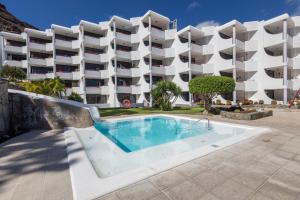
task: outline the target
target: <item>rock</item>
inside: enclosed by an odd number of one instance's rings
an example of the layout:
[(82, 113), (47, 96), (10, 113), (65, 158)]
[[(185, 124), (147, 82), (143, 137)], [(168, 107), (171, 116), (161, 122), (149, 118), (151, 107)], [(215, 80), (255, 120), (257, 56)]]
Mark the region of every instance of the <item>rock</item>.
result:
[(4, 4), (0, 3), (0, 31), (3, 31), (16, 33), (20, 33), (24, 31), (24, 28), (28, 28), (37, 29), (37, 28), (31, 25), (16, 18), (14, 15), (7, 11), (7, 10)]

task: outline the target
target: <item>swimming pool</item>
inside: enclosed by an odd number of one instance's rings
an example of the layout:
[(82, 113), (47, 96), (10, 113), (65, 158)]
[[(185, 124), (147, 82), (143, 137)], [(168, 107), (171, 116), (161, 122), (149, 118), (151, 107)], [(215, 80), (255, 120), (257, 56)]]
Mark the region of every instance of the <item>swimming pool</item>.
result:
[(224, 138), (224, 136), (228, 136), (232, 135), (241, 134), (244, 132), (244, 129), (238, 128), (227, 128), (222, 130), (222, 134), (219, 130), (215, 125), (207, 125), (208, 121), (202, 120), (198, 120), (196, 121), (171, 117), (165, 116), (152, 116), (144, 118), (101, 122), (95, 124), (95, 128), (99, 130), (99, 134), (103, 134), (125, 152), (132, 152), (166, 143), (191, 137), (208, 134), (212, 136), (213, 135), (220, 138)]
[(210, 153), (266, 131), (269, 129), (267, 128), (256, 127), (212, 121), (210, 122), (209, 130), (207, 124), (207, 120), (202, 120), (186, 117), (166, 115), (148, 115), (105, 120), (97, 123), (92, 127), (80, 129), (76, 128), (72, 128), (65, 132), (70, 170), (74, 195), (78, 199), (93, 199), (151, 176)]

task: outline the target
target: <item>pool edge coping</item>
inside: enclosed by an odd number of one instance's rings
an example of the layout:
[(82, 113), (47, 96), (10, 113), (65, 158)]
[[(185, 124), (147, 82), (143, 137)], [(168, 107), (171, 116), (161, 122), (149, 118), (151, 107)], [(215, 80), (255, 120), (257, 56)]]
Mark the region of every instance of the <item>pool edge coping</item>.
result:
[[(229, 123), (228, 122), (210, 121), (213, 123), (224, 124), (237, 127), (252, 128), (257, 128), (256, 132), (250, 135), (242, 135), (238, 137), (230, 138), (215, 143), (219, 146), (214, 148), (210, 145), (206, 145), (202, 147), (194, 149), (193, 150), (176, 155), (166, 161), (158, 161), (148, 166), (135, 169), (106, 178), (100, 178), (95, 171), (94, 167), (90, 161), (79, 138), (75, 132), (77, 131), (94, 128), (94, 127), (76, 129), (71, 127), (65, 129), (64, 136), (65, 134), (65, 141), (67, 148), (69, 167), (74, 199), (92, 199), (97, 198), (145, 179), (167, 170), (171, 169), (188, 162), (200, 157), (202, 157), (216, 151), (250, 138), (267, 132), (271, 130), (270, 128), (266, 127), (248, 126), (248, 125)], [(155, 116), (167, 116), (177, 118), (192, 120), (198, 120), (200, 119), (183, 116), (178, 116), (162, 114), (150, 114), (152, 115), (130, 116), (114, 119), (109, 119), (109, 121), (123, 120), (137, 118)], [(72, 164), (72, 160), (79, 160), (78, 164)]]

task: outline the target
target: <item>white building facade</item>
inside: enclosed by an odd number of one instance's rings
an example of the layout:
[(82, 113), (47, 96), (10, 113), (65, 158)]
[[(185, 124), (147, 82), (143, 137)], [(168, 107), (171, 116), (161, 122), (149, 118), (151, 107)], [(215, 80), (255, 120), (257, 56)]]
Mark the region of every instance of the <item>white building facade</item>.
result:
[(199, 28), (189, 26), (177, 31), (176, 24), (166, 17), (149, 10), (144, 16), (133, 18), (129, 20), (115, 16), (109, 21), (94, 23), (82, 21), (77, 25), (70, 28), (54, 25), (49, 29), (42, 31), (27, 29), (21, 34), (1, 32), (1, 64), (23, 68), (29, 80), (37, 80), (59, 76), (64, 81), (67, 88), (67, 94), (75, 92), (81, 95), (86, 103), (95, 104), (101, 107), (120, 107), (124, 99), (129, 99), (133, 104), (152, 103), (150, 92), (157, 82), (161, 80), (169, 80), (175, 82), (183, 90), (182, 97), (177, 100), (176, 105), (191, 105), (195, 99), (188, 91), (188, 80), (198, 76), (204, 76), (219, 75), (233, 77), (236, 82), (236, 87), (233, 94), (225, 94), (219, 97), (222, 101), (229, 100), (233, 102), (246, 99), (256, 101), (263, 100), (266, 104), (274, 100), (286, 105), (300, 87), (300, 16), (290, 17), (287, 13), (266, 21), (256, 21), (241, 23), (235, 20), (229, 22), (221, 26), (214, 26)]

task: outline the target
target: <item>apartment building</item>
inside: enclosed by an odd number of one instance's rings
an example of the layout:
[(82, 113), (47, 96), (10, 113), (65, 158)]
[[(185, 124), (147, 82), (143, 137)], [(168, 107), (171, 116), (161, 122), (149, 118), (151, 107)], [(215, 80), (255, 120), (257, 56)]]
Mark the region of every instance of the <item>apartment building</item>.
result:
[(168, 18), (152, 11), (148, 11), (144, 16), (126, 19), (114, 15), (109, 21), (94, 23), (81, 20), (78, 25), (69, 28), (56, 25), (52, 25), (50, 29), (42, 31), (27, 29), (21, 34), (1, 32), (1, 64), (19, 67), (26, 71), (28, 80), (38, 80), (58, 76), (63, 79), (67, 88), (67, 94), (75, 92), (81, 95), (87, 104), (96, 104), (101, 107), (119, 107), (124, 99), (129, 99), (133, 104), (144, 103), (152, 104), (152, 99), (150, 93), (151, 88), (155, 87), (156, 82), (162, 80), (169, 80), (174, 82), (182, 88), (182, 97), (177, 100), (176, 104), (185, 105), (191, 105), (196, 99), (188, 91), (188, 81), (197, 76), (204, 76), (219, 75), (233, 77), (236, 82), (235, 91), (231, 94), (225, 94), (219, 97), (222, 101), (229, 100), (233, 102), (244, 99), (259, 100), (269, 103), (273, 100), (286, 104), (300, 87), (300, 16), (292, 17), (286, 14), (264, 21), (239, 22), (234, 20), (223, 25), (198, 28), (189, 26), (177, 31), (176, 24)]

